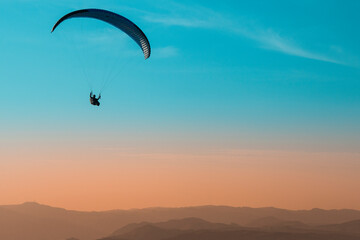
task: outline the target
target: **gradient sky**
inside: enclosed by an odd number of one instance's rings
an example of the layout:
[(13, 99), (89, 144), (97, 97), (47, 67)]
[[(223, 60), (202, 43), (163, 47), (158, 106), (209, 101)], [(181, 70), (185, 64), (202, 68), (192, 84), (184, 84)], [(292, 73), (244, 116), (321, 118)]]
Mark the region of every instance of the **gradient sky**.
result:
[[(235, 1), (231, 0), (183, 1), (61, 0), (0, 0), (0, 112), (0, 204), (10, 204), (34, 201), (55, 206), (83, 210), (125, 209), (161, 206), (172, 207), (211, 204), (256, 207), (271, 206), (294, 209), (313, 208), (360, 208), (360, 34), (358, 30), (360, 2), (354, 1)], [(82, 8), (104, 8), (126, 16), (143, 29), (152, 44), (152, 56), (145, 61), (137, 45), (128, 37), (108, 25), (92, 20), (70, 20), (62, 24), (54, 33), (50, 33), (53, 24), (64, 14)], [(116, 76), (103, 93), (100, 109), (89, 105), (87, 80), (97, 85), (106, 74)]]

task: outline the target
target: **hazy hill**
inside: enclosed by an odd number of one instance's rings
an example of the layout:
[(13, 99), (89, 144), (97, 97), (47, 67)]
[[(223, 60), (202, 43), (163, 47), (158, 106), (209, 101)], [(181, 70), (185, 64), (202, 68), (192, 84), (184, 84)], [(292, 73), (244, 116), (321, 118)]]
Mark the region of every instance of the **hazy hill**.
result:
[(11, 210), (0, 208), (0, 239), (5, 240), (18, 240), (22, 239), (31, 240), (63, 240), (69, 237), (74, 236), (78, 237), (82, 239), (90, 239), (94, 236), (100, 236), (104, 234), (103, 232), (98, 232), (93, 229), (89, 229), (88, 227), (73, 223), (69, 221), (57, 220), (59, 219), (48, 217), (50, 218), (43, 218), (20, 213)]
[[(299, 232), (271, 229), (273, 230), (254, 228), (243, 228), (239, 226), (222, 224), (219, 229), (217, 224), (211, 223), (198, 219), (183, 219), (159, 223), (145, 223), (128, 225), (116, 232), (111, 236), (100, 239), (103, 240), (213, 240), (240, 240), (306, 240), (359, 240), (360, 236), (346, 234), (339, 232), (330, 232), (314, 229), (303, 230)], [(197, 229), (196, 222), (201, 222), (201, 230)], [(196, 223), (193, 228), (191, 226), (192, 223)]]
[(165, 221), (171, 219), (179, 219), (191, 217), (200, 218), (211, 222), (230, 223), (235, 223), (241, 225), (245, 225), (248, 223), (257, 219), (271, 216), (286, 221), (298, 221), (310, 225), (335, 224), (360, 219), (360, 211), (352, 210), (323, 210), (319, 209), (305, 210), (298, 210), (298, 211), (273, 208), (259, 208), (237, 207), (215, 206), (201, 206), (199, 207), (169, 208), (151, 208), (135, 210), (130, 210), (132, 214), (136, 215), (140, 221), (145, 221), (156, 222)]
[(261, 228), (274, 229), (307, 229), (311, 227), (299, 221), (287, 221), (281, 220), (275, 217), (263, 217), (265, 218), (260, 218), (250, 222), (251, 223), (246, 224), (246, 226), (253, 227)]
[(154, 240), (165, 239), (177, 236), (182, 234), (186, 232), (186, 230), (172, 229), (165, 229), (157, 227), (151, 224), (147, 224), (142, 226), (141, 226), (123, 234), (117, 235), (113, 235), (109, 237), (103, 238), (103, 240), (117, 240), (121, 239), (132, 240)]
[(313, 232), (305, 233), (297, 233), (277, 232), (255, 231), (247, 231), (243, 230), (237, 231), (213, 231), (203, 230), (201, 231), (192, 232), (161, 240), (220, 240), (258, 240), (359, 240), (360, 238), (355, 236), (349, 236), (340, 234), (324, 233), (311, 233)]
[[(248, 223), (259, 221), (263, 218), (269, 217), (283, 221), (296, 221), (308, 225), (327, 225), (343, 223), (360, 219), (360, 211), (352, 210), (322, 210), (318, 209), (308, 210), (294, 211), (272, 208), (254, 208), (240, 207), (208, 206), (176, 208), (155, 208), (124, 210), (117, 210), (98, 212), (86, 212), (74, 211), (42, 205), (35, 203), (26, 203), (19, 205), (12, 205), (0, 206), (0, 239), (9, 240), (52, 240), (72, 238), (77, 238), (81, 240), (92, 240), (109, 235), (118, 229), (130, 223), (149, 222), (165, 222), (172, 219), (199, 218), (207, 221), (220, 223), (215, 226), (221, 227), (221, 224), (229, 224), (233, 223), (245, 226)], [(193, 219), (194, 222), (185, 224), (197, 226), (197, 230), (202, 229), (203, 222), (197, 219)], [(180, 231), (189, 228), (185, 225), (178, 225)], [(165, 224), (169, 224), (176, 223), (171, 221)]]
[(164, 222), (155, 223), (145, 222), (129, 224), (119, 229), (112, 234), (115, 235), (122, 235), (140, 228), (146, 226), (150, 226), (157, 227), (163, 229), (167, 229), (190, 230), (196, 230), (211, 229), (215, 230), (224, 229), (237, 229), (241, 227), (238, 225), (233, 224), (231, 225), (219, 223), (213, 223), (197, 218), (186, 218), (184, 219), (179, 219), (171, 220)]
[(0, 208), (11, 210), (14, 212), (33, 216), (45, 218), (49, 217), (61, 220), (70, 220), (77, 223), (94, 225), (107, 226), (105, 230), (112, 229), (113, 230), (133, 222), (143, 222), (141, 221), (156, 222), (167, 221), (172, 219), (197, 218), (212, 222), (228, 223), (235, 223), (241, 225), (246, 225), (251, 222), (266, 217), (272, 217), (286, 221), (298, 221), (305, 224), (316, 225), (336, 224), (360, 219), (360, 211), (354, 210), (323, 210), (319, 209), (305, 210), (289, 210), (273, 208), (259, 208), (237, 207), (215, 206), (186, 207), (180, 208), (154, 208), (123, 210), (117, 210), (98, 212), (88, 212), (72, 211), (59, 208), (55, 208), (35, 203), (25, 203), (20, 205), (14, 205), (0, 206)]
[(329, 225), (321, 226), (317, 227), (322, 230), (329, 231), (345, 233), (352, 234), (358, 234), (360, 237), (360, 220), (357, 220), (353, 221), (347, 222), (340, 224), (335, 224)]

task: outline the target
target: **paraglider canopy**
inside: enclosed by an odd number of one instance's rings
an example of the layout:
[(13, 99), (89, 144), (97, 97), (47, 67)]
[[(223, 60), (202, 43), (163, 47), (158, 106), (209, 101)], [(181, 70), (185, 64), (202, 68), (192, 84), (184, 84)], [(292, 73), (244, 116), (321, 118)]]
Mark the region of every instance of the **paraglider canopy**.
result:
[(150, 44), (146, 36), (143, 32), (138, 26), (128, 19), (120, 15), (106, 10), (98, 9), (84, 9), (82, 10), (78, 10), (67, 14), (58, 20), (52, 29), (52, 32), (64, 21), (68, 19), (75, 18), (91, 18), (100, 20), (110, 24), (124, 32), (133, 39), (142, 50), (145, 58), (146, 59), (150, 57), (151, 51)]

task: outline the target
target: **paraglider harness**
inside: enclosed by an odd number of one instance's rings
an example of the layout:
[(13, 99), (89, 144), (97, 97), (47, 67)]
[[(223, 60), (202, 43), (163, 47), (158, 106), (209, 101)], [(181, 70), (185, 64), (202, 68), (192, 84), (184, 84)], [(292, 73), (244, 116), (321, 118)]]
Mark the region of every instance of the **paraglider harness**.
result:
[(98, 101), (101, 97), (101, 95), (100, 93), (98, 98), (96, 98), (96, 96), (91, 90), (90, 97), (90, 103), (95, 106), (100, 106), (100, 102)]

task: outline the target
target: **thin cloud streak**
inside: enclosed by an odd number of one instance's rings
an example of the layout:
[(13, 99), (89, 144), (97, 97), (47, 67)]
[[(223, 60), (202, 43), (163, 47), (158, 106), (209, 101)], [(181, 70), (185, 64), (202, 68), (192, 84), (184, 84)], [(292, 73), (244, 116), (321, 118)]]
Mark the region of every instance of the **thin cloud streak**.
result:
[(144, 19), (149, 22), (156, 23), (165, 24), (163, 25), (172, 26), (191, 27), (208, 27), (209, 25), (209, 23), (205, 21), (196, 19), (187, 19), (179, 17), (174, 17), (168, 18), (168, 16), (166, 15), (157, 15), (159, 16), (153, 15), (146, 15), (148, 16), (144, 16)]
[(157, 48), (153, 49), (154, 54), (153, 57), (160, 58), (168, 58), (175, 57), (179, 54), (179, 50), (176, 48), (172, 46), (169, 46), (165, 47)]
[[(258, 28), (258, 32), (254, 32), (242, 31), (241, 34), (246, 37), (258, 42), (262, 48), (279, 52), (290, 55), (316, 60), (320, 61), (333, 63), (337, 64), (346, 65), (345, 63), (336, 60), (321, 54), (315, 53), (304, 49), (299, 46), (294, 42), (281, 36), (277, 33), (271, 30), (267, 30), (267, 31)], [(233, 32), (236, 32), (235, 28)]]
[(271, 29), (265, 29), (253, 24), (250, 24), (250, 21), (243, 19), (241, 21), (227, 17), (219, 13), (201, 6), (188, 7), (177, 3), (173, 3), (167, 14), (157, 14), (144, 11), (141, 11), (144, 15), (143, 19), (149, 22), (162, 24), (168, 26), (173, 26), (195, 28), (204, 28), (220, 30), (224, 30), (252, 40), (258, 43), (260, 48), (266, 49), (279, 52), (290, 55), (331, 63), (347, 65), (346, 63), (334, 59), (325, 55), (317, 53), (304, 49), (293, 41), (282, 36), (273, 30)]

